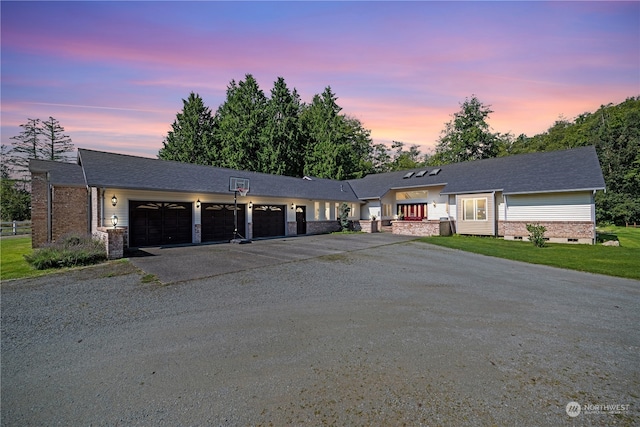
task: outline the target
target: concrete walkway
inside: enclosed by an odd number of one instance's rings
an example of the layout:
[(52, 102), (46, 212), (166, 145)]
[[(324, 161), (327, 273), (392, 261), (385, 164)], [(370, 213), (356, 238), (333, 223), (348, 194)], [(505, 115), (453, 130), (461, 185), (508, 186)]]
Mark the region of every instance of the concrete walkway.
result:
[(333, 255), (414, 240), (414, 237), (394, 235), (390, 233), (375, 233), (373, 234), (339, 234), (317, 235), (256, 240), (249, 244), (233, 244), (227, 243), (187, 246), (142, 248), (130, 258), (134, 265), (148, 273), (156, 275), (162, 283), (171, 283), (198, 279), (318, 257), (328, 255)]

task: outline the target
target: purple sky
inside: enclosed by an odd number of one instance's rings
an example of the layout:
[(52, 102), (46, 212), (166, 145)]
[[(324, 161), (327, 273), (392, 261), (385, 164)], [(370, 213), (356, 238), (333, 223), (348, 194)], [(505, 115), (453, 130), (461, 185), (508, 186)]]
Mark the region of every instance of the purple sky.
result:
[(154, 157), (189, 92), (197, 92), (214, 112), (225, 99), (228, 83), (252, 73), (267, 96), (280, 75), (290, 88), (296, 88), (305, 103), (330, 85), (345, 113), (359, 118), (376, 143), (389, 143), (393, 140), (420, 145), (423, 153), (431, 149), (460, 103), (473, 94), (494, 110), (489, 121), (494, 131), (532, 136), (548, 129), (561, 114), (567, 119), (640, 94), (640, 2), (26, 2), (1, 1), (1, 143), (8, 146), (28, 118), (57, 118), (78, 147)]

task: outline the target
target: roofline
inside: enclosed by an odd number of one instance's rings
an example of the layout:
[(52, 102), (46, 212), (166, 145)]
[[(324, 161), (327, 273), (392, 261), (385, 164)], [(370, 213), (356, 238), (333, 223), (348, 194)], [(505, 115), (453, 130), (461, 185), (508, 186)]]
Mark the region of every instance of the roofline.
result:
[(409, 186), (391, 187), (390, 190), (398, 190), (416, 188), (430, 187), (441, 186), (445, 186), (446, 188), (447, 183), (445, 182), (441, 182), (443, 183), (425, 184), (419, 185)]
[(478, 194), (492, 192), (503, 192), (503, 189), (485, 189), (481, 190), (468, 191), (448, 192), (442, 192), (439, 194), (444, 195), (453, 195), (474, 194)]
[[(97, 184), (90, 184), (88, 188), (103, 188), (140, 191), (161, 192), (170, 193), (193, 194), (227, 195), (233, 195), (233, 192), (229, 191), (225, 192), (219, 192), (204, 190), (188, 190), (164, 189), (145, 187), (132, 187)], [(347, 202), (361, 202), (361, 199), (356, 197), (347, 199), (323, 198), (318, 198), (318, 197), (311, 199), (305, 196), (293, 196), (289, 195), (285, 196), (278, 195), (258, 194), (253, 194), (258, 197), (285, 199), (306, 199), (314, 201), (324, 201)], [(251, 193), (248, 193), (246, 197), (249, 197)]]
[(571, 192), (586, 191), (590, 191), (605, 190), (607, 187), (588, 187), (590, 188), (568, 189), (553, 190), (541, 191), (515, 192), (503, 192), (504, 195), (516, 195), (533, 194), (556, 193)]

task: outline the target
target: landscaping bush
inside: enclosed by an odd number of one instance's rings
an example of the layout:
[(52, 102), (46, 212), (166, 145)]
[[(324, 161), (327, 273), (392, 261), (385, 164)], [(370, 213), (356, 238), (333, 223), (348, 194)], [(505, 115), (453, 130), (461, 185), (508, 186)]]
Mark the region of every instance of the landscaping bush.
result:
[(31, 255), (25, 255), (26, 261), (35, 268), (39, 270), (54, 268), (72, 267), (85, 265), (89, 265), (101, 262), (107, 259), (106, 249), (103, 242), (90, 236), (69, 235), (64, 237), (57, 242), (50, 244), (36, 250)]
[(544, 234), (547, 228), (541, 225), (527, 224), (526, 227), (529, 234), (529, 240), (537, 247), (541, 248), (546, 246), (546, 240)]
[(349, 231), (350, 229), (350, 222), (348, 219), (349, 213), (351, 209), (348, 205), (347, 203), (342, 203), (339, 210), (339, 219), (341, 230), (342, 231)]

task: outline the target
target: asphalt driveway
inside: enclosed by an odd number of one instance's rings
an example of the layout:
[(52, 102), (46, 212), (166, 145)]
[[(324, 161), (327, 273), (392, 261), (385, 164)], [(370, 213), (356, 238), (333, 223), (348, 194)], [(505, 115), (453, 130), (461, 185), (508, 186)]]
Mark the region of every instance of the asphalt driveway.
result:
[[(312, 426), (333, 425), (356, 426), (631, 426), (640, 425), (640, 281), (570, 271), (465, 253), (382, 234), (266, 240), (243, 246), (219, 245), (148, 250), (156, 255), (134, 259), (168, 284), (148, 283), (127, 263), (114, 263), (122, 272), (107, 271), (106, 266), (75, 270), (68, 273), (2, 283), (1, 386), (1, 426), (85, 425), (108, 426)], [(206, 278), (187, 280), (205, 274)]]
[(330, 234), (256, 240), (247, 244), (235, 244), (227, 243), (186, 246), (144, 248), (135, 252), (131, 258), (134, 265), (148, 273), (157, 276), (162, 283), (172, 283), (211, 277), (223, 274), (270, 266), (328, 255), (333, 255), (403, 242), (416, 239), (412, 237), (395, 235), (390, 233), (373, 233), (371, 234)]

